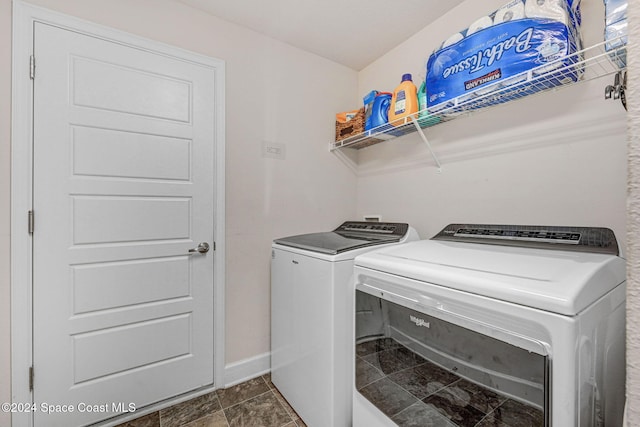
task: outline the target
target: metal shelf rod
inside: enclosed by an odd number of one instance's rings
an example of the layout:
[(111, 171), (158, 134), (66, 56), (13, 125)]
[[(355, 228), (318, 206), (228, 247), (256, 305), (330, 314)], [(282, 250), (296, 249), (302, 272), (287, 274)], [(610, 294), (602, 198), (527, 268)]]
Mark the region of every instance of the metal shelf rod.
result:
[(433, 159), (437, 166), (437, 172), (439, 173), (443, 170), (440, 162), (438, 158), (432, 148), (430, 143), (428, 139), (424, 133), (423, 130), (419, 124), (418, 119), (419, 114), (415, 114), (414, 117), (413, 123), (418, 133), (423, 141), (427, 147)]

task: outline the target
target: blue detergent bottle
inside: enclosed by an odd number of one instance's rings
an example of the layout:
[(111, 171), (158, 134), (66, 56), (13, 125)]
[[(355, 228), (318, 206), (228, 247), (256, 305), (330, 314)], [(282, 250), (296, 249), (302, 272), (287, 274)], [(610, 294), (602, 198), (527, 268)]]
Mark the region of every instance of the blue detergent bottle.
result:
[(388, 113), (390, 106), (393, 93), (386, 92), (380, 92), (375, 97), (371, 111), (371, 128), (375, 128), (383, 125), (388, 123)]
[(365, 130), (369, 130), (373, 128), (371, 121), (371, 116), (373, 105), (375, 98), (379, 92), (376, 90), (371, 90), (368, 94), (364, 96), (363, 101), (365, 108)]

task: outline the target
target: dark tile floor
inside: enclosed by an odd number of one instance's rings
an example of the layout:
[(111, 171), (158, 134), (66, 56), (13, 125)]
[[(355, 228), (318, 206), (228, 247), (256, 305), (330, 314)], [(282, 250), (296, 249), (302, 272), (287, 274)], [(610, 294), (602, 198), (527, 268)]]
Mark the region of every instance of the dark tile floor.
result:
[(221, 389), (128, 422), (116, 427), (307, 427), (270, 381), (270, 375), (264, 375), (226, 389)]
[(448, 427), (536, 427), (544, 425), (543, 412), (537, 409), (508, 398), (459, 377), (453, 373), (431, 363), (389, 338), (360, 343), (356, 348), (356, 385), (360, 393), (364, 396), (401, 427), (425, 427), (429, 426)]
[[(542, 411), (499, 395), (466, 380), (429, 362), (390, 339), (381, 339), (357, 345), (356, 384), (359, 391), (401, 427), (537, 427), (544, 425)], [(226, 389), (221, 389), (125, 423), (116, 427), (307, 427), (270, 381), (270, 375), (265, 375)]]

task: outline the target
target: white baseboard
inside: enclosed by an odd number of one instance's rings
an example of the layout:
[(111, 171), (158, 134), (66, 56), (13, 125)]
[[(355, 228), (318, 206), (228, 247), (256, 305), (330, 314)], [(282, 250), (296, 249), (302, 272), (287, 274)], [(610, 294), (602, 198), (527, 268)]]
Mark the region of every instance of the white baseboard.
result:
[(223, 386), (225, 388), (241, 383), (245, 381), (270, 372), (271, 368), (270, 353), (268, 352), (253, 357), (229, 364), (225, 366)]

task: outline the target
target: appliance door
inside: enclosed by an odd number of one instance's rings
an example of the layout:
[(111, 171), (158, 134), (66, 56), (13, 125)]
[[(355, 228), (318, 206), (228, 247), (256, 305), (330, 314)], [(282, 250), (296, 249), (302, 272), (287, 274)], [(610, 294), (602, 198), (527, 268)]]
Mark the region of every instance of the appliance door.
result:
[(504, 425), (550, 426), (550, 382), (548, 345), (507, 329), (509, 322), (501, 319), (501, 313), (489, 313), (478, 298), (476, 307), (425, 293), (425, 287), (413, 289), (398, 284), (409, 280), (400, 277), (397, 282), (357, 273), (368, 269), (356, 268), (356, 289), (354, 427), (392, 426), (397, 424), (462, 426), (467, 425)]

